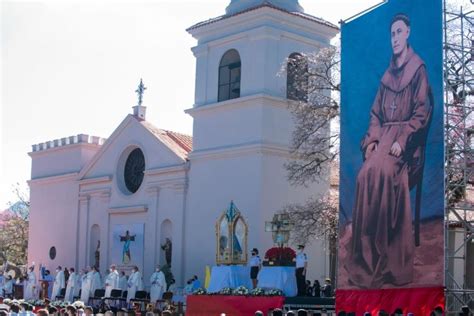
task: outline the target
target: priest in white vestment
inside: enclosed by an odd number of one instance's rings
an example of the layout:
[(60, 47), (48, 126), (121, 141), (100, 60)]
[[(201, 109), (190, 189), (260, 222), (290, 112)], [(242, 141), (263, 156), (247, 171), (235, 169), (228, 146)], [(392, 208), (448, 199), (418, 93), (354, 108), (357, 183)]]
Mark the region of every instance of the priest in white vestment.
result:
[(158, 265), (155, 272), (151, 275), (150, 280), (151, 285), (150, 296), (150, 302), (152, 303), (156, 303), (156, 301), (162, 298), (162, 296), (166, 289), (166, 282), (164, 273), (160, 270), (160, 265)]
[(79, 286), (79, 282), (80, 276), (75, 273), (75, 269), (70, 267), (69, 271), (70, 273), (66, 289), (65, 298), (64, 300), (68, 302), (74, 302), (74, 298), (76, 294), (79, 291), (75, 291), (81, 286)]
[(61, 266), (58, 266), (57, 270), (56, 268), (56, 273), (57, 273), (55, 278), (52, 292), (51, 296), (51, 300), (54, 301), (55, 301), (57, 296), (60, 296), (61, 290), (61, 289), (65, 288), (65, 281), (64, 270), (63, 272)]
[(98, 289), (102, 289), (103, 288), (100, 274), (95, 266), (94, 266), (91, 271), (91, 284), (90, 295), (93, 296), (95, 295), (95, 291)]
[(138, 266), (134, 266), (131, 274), (129, 277), (127, 285), (128, 285), (127, 302), (128, 303), (129, 303), (131, 299), (135, 298), (135, 294), (138, 289), (139, 291), (142, 286), (142, 278), (141, 274), (138, 270)]
[(87, 269), (83, 270), (83, 274), (81, 280), (81, 295), (80, 300), (86, 305), (88, 305), (89, 298), (91, 293), (92, 275), (92, 271), (90, 267), (87, 267)]
[(110, 269), (110, 273), (107, 276), (105, 282), (105, 297), (111, 297), (111, 293), (113, 289), (118, 289), (119, 287), (119, 281), (120, 277), (115, 265), (111, 265)]
[(11, 275), (7, 275), (5, 281), (3, 282), (5, 282), (3, 286), (3, 290), (6, 298), (12, 298), (13, 292), (13, 280)]
[(127, 291), (127, 283), (128, 281), (127, 276), (126, 276), (124, 271), (121, 271), (121, 275), (119, 281), (119, 288), (123, 291)]
[(36, 299), (37, 287), (37, 281), (36, 276), (34, 272), (34, 266), (31, 266), (27, 275), (26, 286), (24, 295), (24, 299), (27, 300), (32, 300)]

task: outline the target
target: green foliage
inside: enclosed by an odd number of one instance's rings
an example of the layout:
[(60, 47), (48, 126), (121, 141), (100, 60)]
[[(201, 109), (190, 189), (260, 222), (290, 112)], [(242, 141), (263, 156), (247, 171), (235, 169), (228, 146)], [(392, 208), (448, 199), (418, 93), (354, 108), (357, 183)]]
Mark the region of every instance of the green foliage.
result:
[(0, 228), (0, 260), (10, 262), (19, 265), (23, 265), (27, 264), (28, 234), (28, 220), (16, 214), (7, 214), (3, 216), (3, 223)]
[(171, 270), (171, 267), (167, 264), (166, 264), (161, 267), (161, 271), (164, 273), (167, 286), (166, 290), (168, 291), (169, 287), (173, 284), (175, 283), (174, 275), (173, 274)]

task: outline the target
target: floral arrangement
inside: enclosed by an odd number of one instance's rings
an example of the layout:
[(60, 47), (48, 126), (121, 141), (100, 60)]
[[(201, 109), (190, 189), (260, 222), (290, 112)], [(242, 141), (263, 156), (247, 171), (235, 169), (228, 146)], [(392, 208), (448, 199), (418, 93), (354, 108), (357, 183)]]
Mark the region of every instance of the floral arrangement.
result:
[(237, 287), (237, 288), (233, 290), (232, 294), (235, 295), (239, 295), (244, 296), (249, 294), (249, 290), (245, 287), (244, 286), (241, 286)]
[(222, 289), (217, 293), (220, 295), (232, 295), (233, 291), (230, 287), (226, 287)]
[(223, 288), (218, 292), (208, 293), (204, 288), (200, 288), (193, 292), (194, 295), (224, 295), (247, 296), (283, 296), (282, 290), (278, 289), (269, 289), (257, 288), (250, 290), (244, 286), (239, 286), (238, 288), (232, 289), (228, 287)]
[(265, 265), (285, 266), (290, 266), (294, 265), (294, 260), (296, 256), (296, 252), (292, 249), (289, 247), (273, 247), (266, 251), (265, 256), (265, 258), (267, 262)]
[(249, 294), (252, 296), (264, 296), (265, 294), (265, 290), (261, 288), (257, 287), (257, 288), (251, 290)]
[(266, 297), (267, 296), (283, 296), (283, 294), (282, 290), (278, 289), (270, 289), (265, 292)]
[(192, 293), (195, 295), (206, 295), (207, 293), (206, 289), (205, 289), (201, 287), (202, 288), (199, 288)]

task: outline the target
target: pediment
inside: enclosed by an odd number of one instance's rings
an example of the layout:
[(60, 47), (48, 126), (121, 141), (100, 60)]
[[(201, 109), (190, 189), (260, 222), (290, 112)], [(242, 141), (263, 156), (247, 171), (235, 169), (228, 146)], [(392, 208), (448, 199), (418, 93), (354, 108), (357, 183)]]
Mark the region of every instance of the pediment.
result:
[(131, 151), (131, 148), (140, 148), (145, 156), (145, 170), (151, 170), (164, 167), (175, 166), (183, 164), (187, 161), (187, 157), (192, 148), (192, 137), (160, 129), (148, 122), (140, 119), (132, 115), (128, 115), (105, 142), (97, 153), (85, 167), (81, 171), (79, 175), (80, 180), (105, 176), (113, 176), (117, 171), (119, 167), (121, 159)]

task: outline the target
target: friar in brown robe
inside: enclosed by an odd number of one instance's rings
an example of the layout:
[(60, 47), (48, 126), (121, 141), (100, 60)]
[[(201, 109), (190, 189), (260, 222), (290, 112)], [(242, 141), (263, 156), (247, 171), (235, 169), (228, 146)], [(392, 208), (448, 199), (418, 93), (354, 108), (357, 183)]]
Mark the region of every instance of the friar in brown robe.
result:
[(416, 54), (408, 43), (408, 38), (410, 31), (410, 21), (406, 15), (399, 14), (392, 19), (391, 32), (393, 55), (389, 66), (382, 79), (370, 113), (370, 121), (367, 133), (361, 143), (361, 150), (365, 159), (357, 177), (352, 220), (352, 236), (346, 268), (349, 274), (349, 281), (355, 286), (362, 288), (379, 288), (385, 285), (403, 286), (413, 282), (414, 270), (414, 240), (410, 199), (410, 187), (420, 179), (411, 179), (423, 158), (427, 131), (429, 127), (432, 110), (432, 98), (425, 65), (422, 59)]

